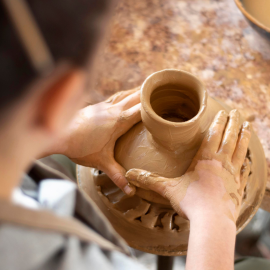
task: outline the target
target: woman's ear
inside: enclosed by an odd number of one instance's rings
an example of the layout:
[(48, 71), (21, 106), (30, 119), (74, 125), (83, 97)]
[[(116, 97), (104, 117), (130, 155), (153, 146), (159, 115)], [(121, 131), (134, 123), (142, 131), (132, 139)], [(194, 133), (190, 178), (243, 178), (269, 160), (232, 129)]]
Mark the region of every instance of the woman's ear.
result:
[(52, 134), (57, 134), (63, 130), (67, 125), (81, 106), (82, 106), (84, 93), (86, 75), (84, 71), (79, 69), (72, 69), (61, 75), (57, 80), (50, 84), (44, 89), (42, 93), (38, 98), (36, 110), (36, 123), (42, 126), (42, 129)]

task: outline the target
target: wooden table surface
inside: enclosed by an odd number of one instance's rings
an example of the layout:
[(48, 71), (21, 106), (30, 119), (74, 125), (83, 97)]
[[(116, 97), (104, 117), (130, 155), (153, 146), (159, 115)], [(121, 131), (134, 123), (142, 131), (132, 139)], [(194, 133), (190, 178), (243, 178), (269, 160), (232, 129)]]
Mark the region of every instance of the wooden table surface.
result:
[(156, 71), (168, 68), (174, 68), (189, 71), (203, 81), (210, 95), (219, 99), (234, 108), (238, 108), (244, 116), (251, 120), (254, 128), (263, 146), (268, 166), (268, 180), (265, 200), (262, 208), (270, 210), (270, 77), (270, 44), (256, 33), (248, 24), (241, 13), (237, 8), (233, 0), (121, 0), (111, 23), (111, 32), (99, 62), (98, 78), (95, 90), (91, 90), (91, 102), (98, 102), (118, 91), (132, 88), (141, 84), (147, 76)]

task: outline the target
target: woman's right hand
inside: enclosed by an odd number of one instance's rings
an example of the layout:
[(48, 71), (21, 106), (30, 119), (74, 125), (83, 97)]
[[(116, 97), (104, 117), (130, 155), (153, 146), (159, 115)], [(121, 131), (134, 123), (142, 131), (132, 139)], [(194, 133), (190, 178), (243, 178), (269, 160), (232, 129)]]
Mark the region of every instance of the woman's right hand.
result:
[(244, 190), (250, 170), (250, 165), (246, 155), (251, 135), (250, 126), (249, 122), (244, 122), (240, 131), (240, 116), (238, 110), (232, 110), (229, 115), (224, 111), (221, 111), (217, 114), (187, 172), (181, 177), (170, 179), (159, 176), (146, 171), (136, 169), (132, 169), (127, 172), (126, 177), (129, 182), (139, 187), (153, 190), (169, 200), (175, 210), (182, 216), (191, 220), (198, 213), (206, 213), (224, 215), (229, 218), (235, 223), (239, 214), (241, 204)]

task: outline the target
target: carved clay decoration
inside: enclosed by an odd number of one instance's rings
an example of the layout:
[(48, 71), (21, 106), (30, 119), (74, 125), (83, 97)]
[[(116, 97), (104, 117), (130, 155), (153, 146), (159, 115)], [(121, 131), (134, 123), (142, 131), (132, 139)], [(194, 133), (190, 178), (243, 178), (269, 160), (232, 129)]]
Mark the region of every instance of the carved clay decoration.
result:
[[(230, 108), (219, 101), (209, 97), (201, 82), (189, 73), (177, 70), (168, 69), (154, 73), (146, 79), (141, 88), (142, 120), (118, 140), (115, 149), (115, 159), (127, 170), (134, 168), (143, 169), (167, 177), (177, 177), (183, 175), (190, 164), (199, 147), (208, 128), (217, 112), (221, 110), (230, 111)], [(92, 199), (96, 202), (98, 206), (112, 224), (116, 230), (127, 242), (132, 247), (147, 252), (162, 255), (177, 256), (186, 254), (189, 234), (189, 222), (181, 217), (173, 210), (168, 201), (153, 191), (137, 188), (136, 194), (131, 198), (126, 195), (103, 173), (95, 169), (78, 166), (77, 171), (78, 186)], [(238, 232), (242, 230), (255, 214), (261, 203), (265, 189), (267, 176), (266, 163), (263, 150), (258, 138), (253, 131), (247, 156), (250, 161), (251, 170), (243, 198), (240, 215), (237, 221)]]

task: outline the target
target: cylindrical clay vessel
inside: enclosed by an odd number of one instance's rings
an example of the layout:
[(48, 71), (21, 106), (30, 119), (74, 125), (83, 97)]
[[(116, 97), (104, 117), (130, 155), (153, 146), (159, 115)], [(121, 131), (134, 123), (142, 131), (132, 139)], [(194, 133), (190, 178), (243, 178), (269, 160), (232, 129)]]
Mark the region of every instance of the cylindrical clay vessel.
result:
[[(209, 97), (201, 82), (195, 77), (186, 72), (172, 69), (167, 69), (153, 74), (146, 79), (141, 88), (141, 107), (142, 122), (137, 124), (117, 141), (115, 149), (115, 159), (127, 170), (134, 168), (143, 169), (167, 177), (178, 177), (184, 174), (200, 146), (202, 140), (214, 117), (219, 110), (230, 111), (229, 107), (214, 99)], [(116, 230), (128, 243), (132, 247), (147, 252), (162, 255), (170, 255), (177, 256), (186, 254), (189, 234), (189, 221), (182, 218), (173, 210), (168, 201), (154, 192), (138, 188), (134, 197), (127, 197), (119, 188), (114, 185), (107, 175), (93, 168), (77, 166), (77, 179), (80, 188), (96, 202), (98, 206), (112, 224)], [(249, 222), (258, 209), (264, 194), (267, 176), (266, 163), (262, 147), (256, 135), (253, 131), (247, 156), (251, 164), (251, 171), (245, 191), (239, 217), (237, 221), (238, 233)]]

